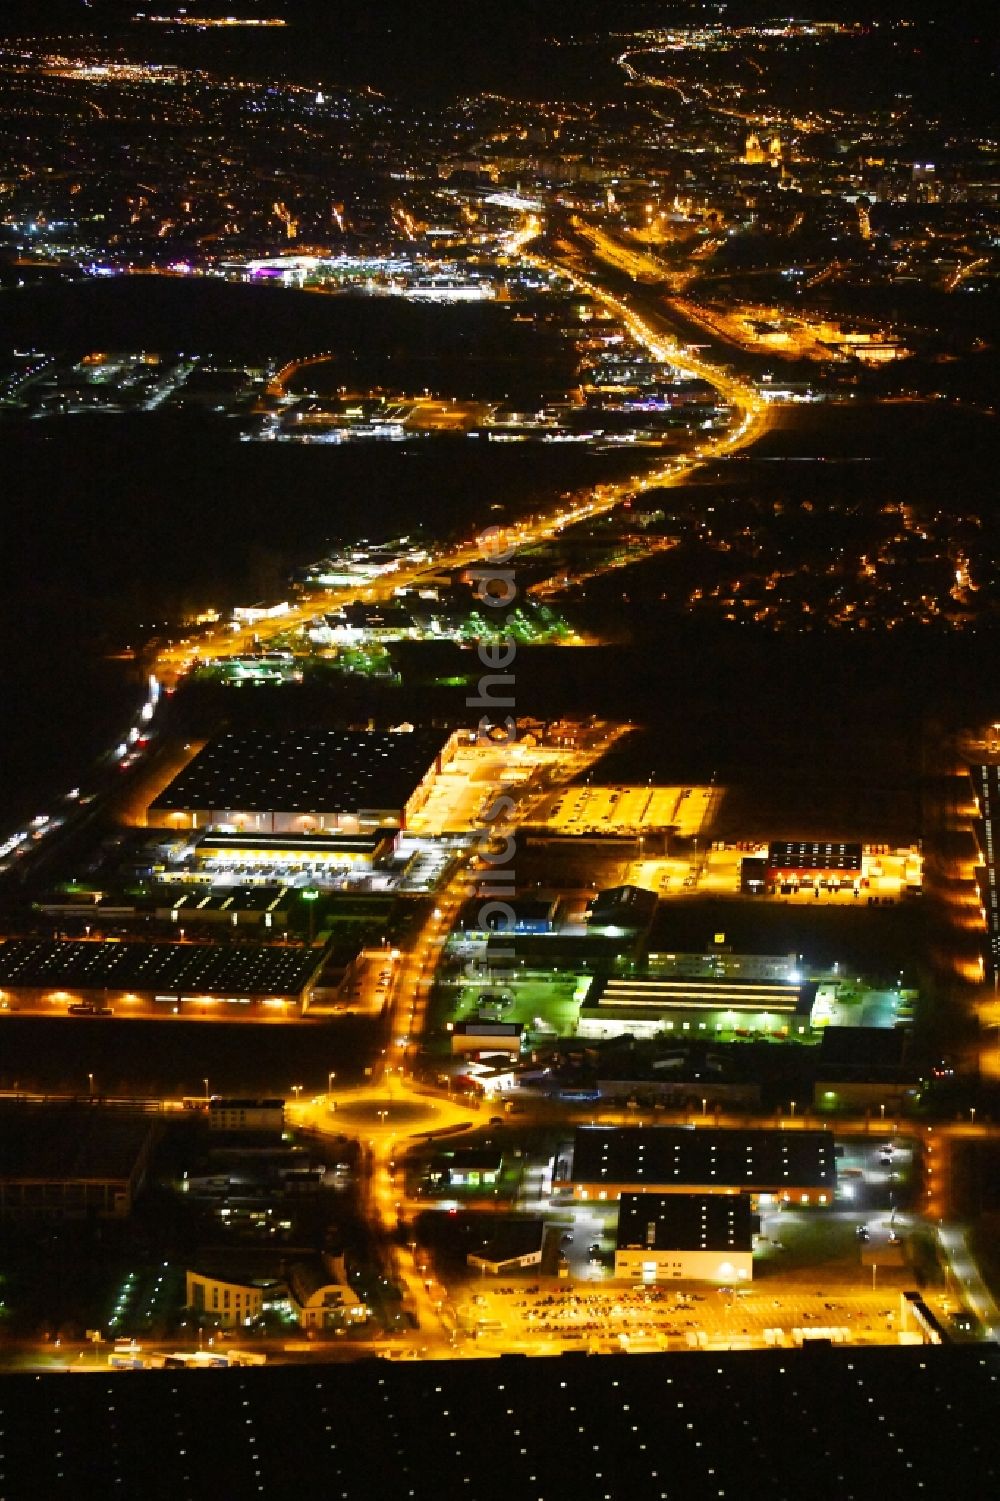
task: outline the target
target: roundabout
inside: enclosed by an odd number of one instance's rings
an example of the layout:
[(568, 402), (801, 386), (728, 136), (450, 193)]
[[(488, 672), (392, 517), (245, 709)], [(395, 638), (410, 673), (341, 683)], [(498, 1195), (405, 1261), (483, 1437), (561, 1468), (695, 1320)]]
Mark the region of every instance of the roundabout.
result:
[(425, 1127), (431, 1129), (442, 1120), (442, 1112), (433, 1102), (418, 1098), (403, 1098), (386, 1095), (369, 1095), (362, 1098), (338, 1100), (335, 1114), (338, 1125), (355, 1127), (359, 1129), (390, 1130)]

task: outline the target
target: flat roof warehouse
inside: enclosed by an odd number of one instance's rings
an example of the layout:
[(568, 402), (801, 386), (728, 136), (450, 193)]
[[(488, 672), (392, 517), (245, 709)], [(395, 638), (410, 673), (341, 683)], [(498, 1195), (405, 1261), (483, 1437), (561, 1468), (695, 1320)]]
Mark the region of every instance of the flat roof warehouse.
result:
[[(1000, 1356), (990, 1344), (931, 1347), (816, 1349), (797, 1351), (678, 1353), (396, 1362), (380, 1360), (225, 1370), (194, 1376), (176, 1371), (114, 1372), (68, 1381), (64, 1374), (0, 1375), (0, 1416), (6, 1430), (5, 1478), (8, 1497), (80, 1497), (82, 1475), (92, 1496), (181, 1496), (192, 1500), (332, 1494), (342, 1501), (446, 1501), (515, 1501), (521, 1497), (583, 1500), (742, 1497), (755, 1488), (769, 1498), (829, 1498), (985, 1501), (996, 1496), (1000, 1477), (1000, 1426), (995, 1422)], [(520, 1430), (517, 1444), (484, 1441), (485, 1424), (504, 1435)]]
[(209, 742), (150, 805), (149, 814), (154, 822), (158, 815), (236, 812), (255, 815), (303, 815), (307, 818), (354, 815), (375, 810), (400, 817), (431, 770), (439, 770), (454, 736), (445, 731), (419, 729), (411, 731), (255, 731), (224, 734)]
[(108, 943), (87, 941), (9, 940), (0, 942), (0, 987), (49, 991), (164, 993), (159, 998), (173, 1000), (181, 996), (299, 996), (319, 967), (323, 956), (319, 951), (276, 946), (188, 944)]
[(787, 1132), (764, 1129), (677, 1128), (669, 1127), (581, 1127), (575, 1130), (570, 1184), (576, 1197), (618, 1197), (624, 1190), (665, 1192), (697, 1190), (718, 1193), (816, 1194), (818, 1203), (831, 1201), (837, 1177), (832, 1133), (824, 1130)]

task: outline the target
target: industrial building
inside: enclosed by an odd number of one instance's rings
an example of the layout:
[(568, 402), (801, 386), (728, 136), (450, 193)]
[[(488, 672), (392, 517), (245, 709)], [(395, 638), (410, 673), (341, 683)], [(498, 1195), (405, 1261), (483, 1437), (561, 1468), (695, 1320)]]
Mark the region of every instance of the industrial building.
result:
[(342, 731), (320, 730), (230, 732), (212, 739), (148, 807), (147, 823), (156, 826), (209, 829), (248, 834), (371, 833), (383, 828), (404, 828), (427, 798), (435, 775), (448, 764), (458, 743), (458, 734), (426, 729), (403, 731)]
[[(0, 1414), (5, 1420), (5, 1484), (8, 1497), (80, 1497), (82, 1476), (91, 1495), (271, 1498), (312, 1494), (335, 1478), (337, 1500), (423, 1501), (468, 1495), (478, 1501), (544, 1496), (600, 1501), (609, 1494), (648, 1501), (665, 1491), (693, 1498), (744, 1495), (750, 1470), (768, 1497), (853, 1497), (855, 1501), (952, 1497), (986, 1501), (1000, 1488), (1000, 1426), (995, 1422), (1000, 1353), (987, 1343), (932, 1346), (811, 1348), (746, 1353), (719, 1351), (698, 1359), (684, 1352), (599, 1357), (333, 1361), (209, 1371), (197, 1377), (176, 1370), (106, 1371), (100, 1378), (70, 1379), (61, 1372), (0, 1375)], [(486, 1414), (495, 1414), (505, 1440), (487, 1449), (476, 1440)]]
[(766, 870), (767, 879), (770, 884), (820, 879), (851, 883), (861, 875), (863, 850), (861, 843), (788, 841), (778, 841), (769, 843)]
[[(791, 981), (798, 974), (799, 963), (797, 953), (769, 954), (734, 950), (727, 942), (725, 933), (717, 933), (705, 948), (694, 951), (679, 952), (663, 945), (662, 935), (656, 934), (649, 947), (649, 968), (659, 974), (699, 978), (773, 980)], [(672, 914), (663, 914), (668, 920), (672, 918)]]
[(474, 1019), (454, 1023), (451, 1029), (451, 1049), (453, 1054), (470, 1053), (506, 1053), (516, 1056), (520, 1054), (524, 1027), (522, 1023), (481, 1020)]
[(752, 1206), (747, 1195), (626, 1193), (621, 1196), (615, 1254), (615, 1276), (650, 1284), (675, 1279), (711, 1281), (723, 1284), (752, 1280)]
[(284, 1125), (284, 1100), (280, 1098), (240, 1098), (212, 1096), (208, 1107), (209, 1129), (217, 1132), (262, 1133), (281, 1137)]
[(489, 935), (486, 945), (486, 967), (488, 974), (509, 975), (513, 963), (526, 970), (544, 972), (609, 965), (624, 957), (639, 957), (642, 934), (632, 932), (619, 934), (571, 931), (562, 928), (549, 933), (515, 931)]
[(576, 1199), (614, 1200), (629, 1192), (769, 1195), (795, 1205), (830, 1205), (833, 1201), (836, 1179), (833, 1135), (823, 1130), (747, 1129), (583, 1126), (575, 1131), (569, 1175), (557, 1172), (555, 1186), (570, 1190)]
[(806, 1036), (816, 987), (800, 980), (771, 980), (709, 975), (701, 978), (664, 975), (640, 978), (600, 975), (593, 980), (579, 1011), (579, 1035), (588, 1038), (611, 1038), (628, 1033), (639, 1038), (665, 1033), (713, 1036), (719, 1033), (739, 1032), (766, 1037)]
[(0, 998), (12, 1012), (42, 1006), (55, 1015), (207, 1014), (214, 1009), (219, 1016), (292, 1014), (305, 1012), (325, 956), (321, 949), (286, 946), (228, 945), (195, 942), (165, 943), (18, 939), (0, 941)]
[(201, 875), (215, 877), (237, 866), (250, 874), (308, 866), (320, 875), (324, 869), (369, 870), (393, 854), (397, 841), (397, 830), (391, 826), (362, 833), (312, 833), (275, 835), (231, 832), (208, 833), (198, 840), (193, 852), (194, 870)]
[(155, 912), (156, 919), (176, 923), (178, 927), (209, 926), (284, 928), (297, 895), (290, 887), (269, 885), (258, 887), (243, 887), (207, 893), (203, 887), (174, 895), (176, 888), (170, 888), (166, 897), (160, 896)]
[(491, 1226), (489, 1236), (478, 1250), (468, 1253), (466, 1259), (469, 1266), (486, 1273), (496, 1275), (541, 1264), (546, 1232), (542, 1218), (511, 1217), (495, 1221)]
[(157, 1116), (114, 1110), (97, 1102), (84, 1105), (5, 1101), (0, 1104), (0, 1218), (126, 1218), (145, 1179), (151, 1153), (160, 1131)]
[(587, 907), (586, 920), (590, 931), (617, 933), (648, 932), (657, 910), (658, 900), (656, 893), (633, 885), (622, 885), (599, 892)]

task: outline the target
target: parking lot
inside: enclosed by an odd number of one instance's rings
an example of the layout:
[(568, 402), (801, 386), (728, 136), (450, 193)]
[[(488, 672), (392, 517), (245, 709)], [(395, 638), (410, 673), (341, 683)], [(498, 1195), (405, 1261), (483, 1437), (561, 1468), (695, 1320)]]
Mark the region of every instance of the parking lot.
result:
[(576, 786), (565, 789), (545, 800), (535, 812), (535, 819), (545, 823), (552, 832), (562, 834), (636, 834), (671, 828), (681, 837), (693, 838), (707, 827), (721, 792), (711, 787), (667, 787), (641, 786)]
[(854, 1288), (827, 1289), (816, 1276), (808, 1289), (777, 1281), (734, 1290), (695, 1286), (650, 1288), (535, 1278), (519, 1286), (501, 1278), (498, 1287), (470, 1282), (454, 1300), (461, 1325), (481, 1329), (480, 1342), (540, 1353), (545, 1349), (579, 1348), (602, 1351), (624, 1348), (750, 1348), (797, 1343), (796, 1330), (812, 1338), (833, 1329), (848, 1343), (895, 1343), (899, 1332), (899, 1297), (905, 1278), (873, 1291), (861, 1281)]
[(524, 739), (512, 745), (485, 742), (459, 746), (444, 771), (436, 775), (427, 798), (419, 810), (410, 816), (408, 832), (430, 836), (471, 831), (482, 825), (484, 813), (492, 806), (501, 789), (525, 787), (542, 768), (567, 775), (587, 764), (591, 755), (562, 747), (540, 746)]

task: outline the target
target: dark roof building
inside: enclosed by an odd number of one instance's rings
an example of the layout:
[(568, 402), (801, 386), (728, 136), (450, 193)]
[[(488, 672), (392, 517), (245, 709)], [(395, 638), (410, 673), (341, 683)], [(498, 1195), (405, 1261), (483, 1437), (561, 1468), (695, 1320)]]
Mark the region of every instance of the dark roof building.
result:
[(63, 941), (24, 939), (0, 941), (0, 989), (29, 1001), (122, 1005), (124, 1015), (132, 1003), (228, 1003), (244, 1005), (270, 1001), (304, 1005), (324, 957), (321, 949), (242, 944)]
[(133, 1200), (144, 1180), (152, 1147), (160, 1130), (157, 1116), (120, 1111), (98, 1104), (43, 1104), (6, 1101), (0, 1103), (0, 1217), (13, 1218), (123, 1217), (131, 1211)]
[(648, 929), (656, 912), (658, 899), (655, 893), (640, 887), (626, 884), (599, 892), (587, 909), (586, 920), (590, 928), (596, 930), (614, 928), (627, 932), (642, 931)]
[(859, 843), (788, 841), (776, 841), (768, 846), (767, 868), (773, 874), (784, 872), (793, 873), (860, 872), (862, 864), (862, 847)]
[[(459, 915), (459, 924), (464, 930), (494, 933), (537, 934), (550, 935), (554, 929), (556, 916), (561, 905), (561, 897), (505, 896), (498, 901), (490, 900), (485, 907), (485, 921), (483, 917), (485, 899), (495, 897), (495, 891), (490, 888), (490, 878), (487, 874), (482, 880), (481, 894), (465, 903)], [(498, 909), (502, 904), (514, 914), (512, 919), (508, 913)]]
[(467, 1253), (467, 1264), (484, 1272), (497, 1273), (541, 1264), (545, 1238), (545, 1224), (541, 1218), (518, 1217), (513, 1216), (491, 1222), (480, 1248)]
[[(657, 1501), (665, 1494), (698, 1501), (745, 1495), (749, 1465), (767, 1481), (762, 1490), (775, 1501), (806, 1497), (821, 1501), (924, 1501), (944, 1497), (992, 1501), (1000, 1489), (1000, 1426), (995, 1422), (1000, 1356), (995, 1346), (972, 1344), (940, 1347), (822, 1348), (754, 1352), (673, 1353), (627, 1356), (317, 1363), (210, 1371), (196, 1377), (176, 1370), (111, 1372), (69, 1381), (62, 1373), (0, 1375), (0, 1414), (5, 1430), (5, 1494), (9, 1497), (152, 1496), (214, 1501), (221, 1495), (272, 1500), (334, 1488), (338, 1501), (428, 1501), (467, 1496), (473, 1501), (509, 1501), (514, 1498)], [(488, 1451), (477, 1440), (486, 1414), (496, 1415)]]
[(745, 1195), (624, 1193), (621, 1198), (616, 1243), (619, 1250), (640, 1249), (674, 1251), (749, 1252), (751, 1248), (753, 1215), (750, 1199)]
[(572, 1170), (567, 1184), (578, 1198), (617, 1199), (625, 1192), (769, 1193), (799, 1203), (832, 1204), (836, 1178), (833, 1136), (825, 1130), (785, 1131), (769, 1129), (642, 1127), (618, 1128), (595, 1126), (577, 1128), (574, 1138)]
[(514, 931), (507, 933), (491, 934), (487, 941), (487, 966), (492, 971), (509, 971), (514, 963), (523, 963), (528, 969), (549, 970), (564, 968), (610, 966), (620, 956), (638, 953), (637, 935), (624, 933), (618, 935), (591, 932), (573, 933), (562, 929), (547, 933)]
[(231, 732), (212, 739), (151, 804), (147, 814), (151, 823), (196, 827), (222, 823), (249, 833), (305, 832), (316, 827), (353, 833), (385, 825), (402, 825), (420, 804), (434, 772), (442, 767), (454, 738), (441, 730), (419, 729), (407, 732), (321, 730)]

